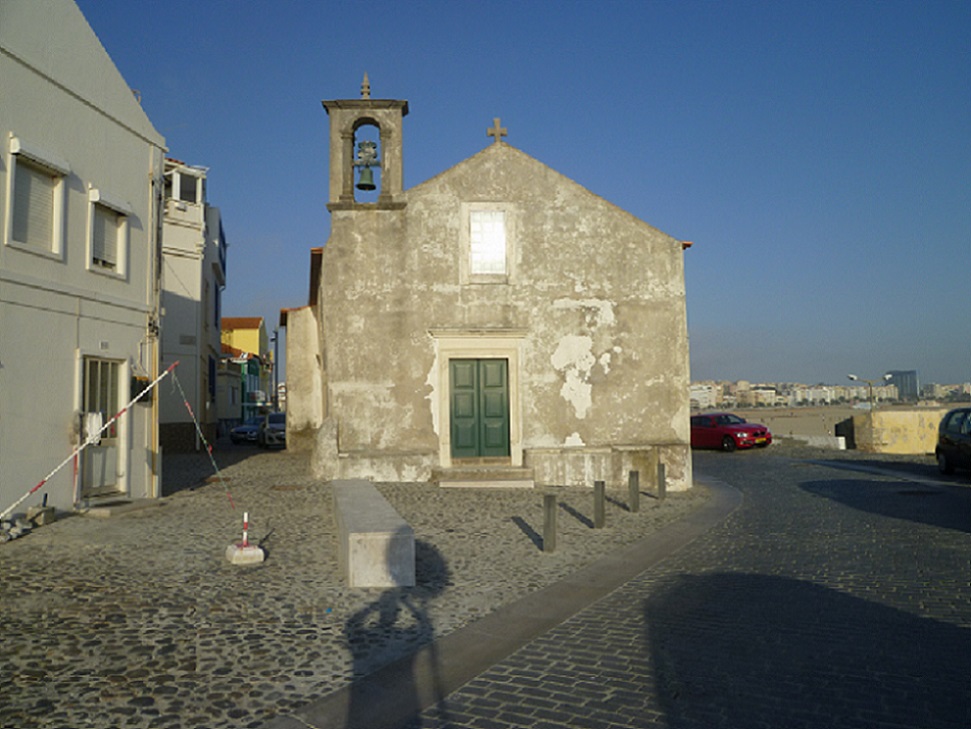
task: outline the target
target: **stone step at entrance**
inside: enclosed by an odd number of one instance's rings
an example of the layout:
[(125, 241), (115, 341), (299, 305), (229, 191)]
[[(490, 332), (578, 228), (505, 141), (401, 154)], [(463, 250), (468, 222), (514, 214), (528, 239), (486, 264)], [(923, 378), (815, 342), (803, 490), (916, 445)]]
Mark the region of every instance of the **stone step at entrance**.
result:
[(532, 468), (516, 467), (505, 465), (483, 464), (461, 464), (448, 468), (434, 469), (432, 475), (432, 481), (437, 483), (439, 487), (458, 488), (534, 488), (534, 472)]

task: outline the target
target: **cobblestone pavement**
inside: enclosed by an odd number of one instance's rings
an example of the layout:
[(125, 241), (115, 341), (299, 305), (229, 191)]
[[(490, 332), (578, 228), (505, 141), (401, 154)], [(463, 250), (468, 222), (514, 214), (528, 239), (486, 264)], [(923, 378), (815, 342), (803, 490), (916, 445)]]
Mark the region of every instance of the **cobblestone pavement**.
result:
[[(643, 496), (639, 514), (626, 510), (626, 489), (610, 492), (606, 528), (592, 530), (592, 490), (558, 489), (560, 508), (557, 552), (545, 555), (539, 547), (543, 521), (543, 490), (442, 490), (426, 484), (379, 484), (380, 489), (416, 531), (419, 586), (406, 592), (412, 612), (391, 617), (382, 613), (382, 590), (347, 589), (337, 573), (330, 488), (309, 479), (307, 459), (296, 455), (221, 444), (215, 455), (224, 481), (205, 483), (214, 472), (206, 455), (165, 457), (163, 498), (157, 505), (105, 519), (72, 515), (0, 547), (0, 726), (4, 729), (111, 727), (255, 727), (335, 689), (507, 603), (550, 584), (599, 557), (684, 516), (707, 498), (704, 490), (669, 495), (663, 503)], [(240, 538), (243, 511), (249, 511), (252, 540), (267, 549), (267, 560), (259, 566), (237, 567), (226, 562), (225, 549)]]
[(733, 454), (695, 453), (695, 469), (741, 489), (744, 503), (725, 521), (665, 561), (490, 668), (407, 725), (411, 729), (467, 727), (477, 729), (623, 728), (763, 728), (955, 729), (971, 727), (971, 498), (967, 475), (938, 477), (929, 458), (869, 457), (856, 453), (773, 446), (767, 450)]

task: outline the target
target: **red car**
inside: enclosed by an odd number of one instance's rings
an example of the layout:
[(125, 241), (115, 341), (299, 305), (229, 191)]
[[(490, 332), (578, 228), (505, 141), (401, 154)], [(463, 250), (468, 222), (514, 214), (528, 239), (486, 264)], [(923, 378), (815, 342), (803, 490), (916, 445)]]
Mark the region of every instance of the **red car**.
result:
[(761, 424), (747, 422), (739, 416), (729, 413), (708, 413), (691, 417), (691, 446), (698, 448), (718, 448), (730, 452), (740, 448), (765, 447), (771, 444), (772, 436), (767, 427)]

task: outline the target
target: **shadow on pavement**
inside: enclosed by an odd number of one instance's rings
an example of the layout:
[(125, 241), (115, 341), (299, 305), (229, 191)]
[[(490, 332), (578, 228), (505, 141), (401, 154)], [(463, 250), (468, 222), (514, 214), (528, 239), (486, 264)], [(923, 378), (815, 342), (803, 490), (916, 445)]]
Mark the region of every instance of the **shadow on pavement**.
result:
[(536, 548), (542, 550), (543, 548), (543, 538), (526, 520), (521, 517), (516, 516), (510, 518), (513, 522), (525, 535), (533, 544)]
[(971, 489), (944, 485), (940, 486), (930, 486), (897, 481), (848, 479), (844, 480), (823, 480), (801, 483), (800, 487), (810, 493), (833, 500), (855, 509), (893, 518), (902, 519), (937, 527), (971, 533)]
[(871, 459), (867, 458), (856, 462), (860, 465), (879, 469), (890, 470), (926, 479), (930, 479), (949, 478), (939, 473), (936, 462), (932, 463), (902, 460), (892, 460), (875, 458)]
[[(215, 478), (216, 472), (207, 452), (202, 450), (196, 452), (184, 453), (174, 453), (164, 452), (162, 459), (162, 496), (169, 496), (180, 491), (193, 490), (206, 484), (208, 479)], [(235, 445), (226, 440), (219, 440), (214, 448), (212, 455), (217, 467), (222, 470), (265, 452), (254, 445)]]
[[(945, 475), (940, 473), (936, 463), (931, 456), (924, 457), (914, 456), (915, 460), (870, 458), (859, 458), (810, 459), (812, 463), (837, 468), (841, 468), (853, 470), (863, 470), (872, 469), (890, 473), (902, 477), (910, 476), (924, 480), (952, 482), (956, 484), (968, 483), (968, 474)], [(853, 450), (845, 453), (859, 453)]]
[[(351, 686), (345, 729), (368, 729), (382, 723), (386, 711), (392, 716), (418, 716), (427, 698), (419, 695), (419, 671), (429, 671), (434, 703), (439, 704), (445, 700), (440, 662), (434, 641), (434, 627), (429, 614), (430, 603), (451, 585), (451, 573), (440, 551), (428, 542), (415, 540), (416, 586), (382, 589), (377, 599), (347, 619), (345, 626), (345, 637), (354, 662), (354, 674), (358, 679)], [(430, 657), (426, 665), (420, 667), (414, 663), (417, 649), (430, 645)], [(372, 673), (377, 669), (398, 660), (392, 674), (393, 678)]]
[(559, 502), (559, 507), (572, 516), (579, 522), (590, 529), (594, 529), (594, 524), (593, 520), (582, 513), (575, 508), (564, 502)]
[(971, 726), (971, 707), (967, 700), (967, 677), (971, 671), (971, 631), (860, 599), (808, 582), (762, 575), (720, 573), (703, 576), (678, 576), (645, 601), (648, 649), (654, 669), (657, 695), (669, 728), (704, 727), (827, 727), (831, 729), (870, 726), (893, 726), (939, 729)]

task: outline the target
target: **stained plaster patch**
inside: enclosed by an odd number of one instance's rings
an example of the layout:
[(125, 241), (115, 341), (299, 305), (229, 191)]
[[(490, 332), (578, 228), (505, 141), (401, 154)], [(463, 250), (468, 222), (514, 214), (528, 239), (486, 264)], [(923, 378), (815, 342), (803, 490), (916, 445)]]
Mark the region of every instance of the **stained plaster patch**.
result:
[(432, 419), (433, 429), (436, 435), (440, 435), (439, 410), (438, 406), (439, 398), (438, 391), (439, 379), (438, 375), (439, 367), (439, 358), (437, 350), (427, 377), (426, 381), (429, 391), (425, 399), (428, 401)]
[(568, 436), (565, 440), (563, 445), (570, 447), (570, 446), (581, 447), (585, 445), (584, 442), (577, 431)]
[(550, 361), (554, 368), (564, 374), (565, 380), (559, 393), (574, 409), (577, 418), (584, 419), (592, 403), (592, 386), (589, 381), (591, 371), (596, 362), (593, 352), (593, 341), (591, 337), (580, 335), (569, 335), (561, 339)]
[(594, 329), (615, 324), (614, 306), (613, 302), (601, 299), (558, 299), (553, 301), (553, 309), (575, 309), (585, 311), (586, 325)]
[(610, 369), (610, 365), (611, 355), (609, 352), (605, 352), (599, 359), (599, 364), (603, 370), (604, 374), (608, 374)]
[(599, 357), (599, 363), (605, 375), (609, 374), (612, 354), (621, 354), (623, 350), (619, 345), (615, 345), (611, 351), (605, 352)]

